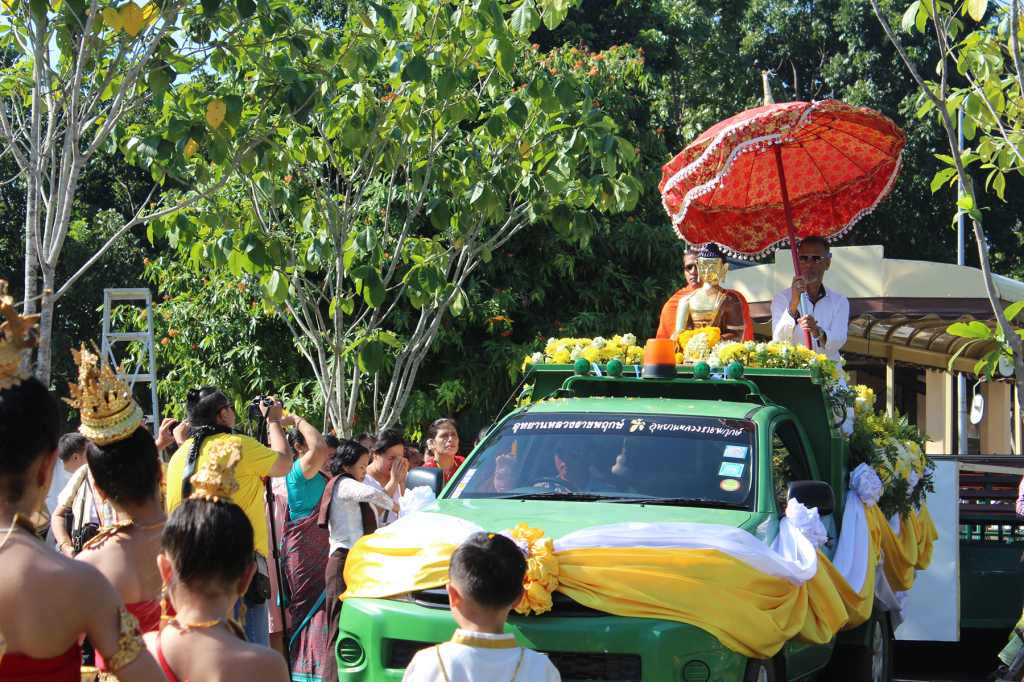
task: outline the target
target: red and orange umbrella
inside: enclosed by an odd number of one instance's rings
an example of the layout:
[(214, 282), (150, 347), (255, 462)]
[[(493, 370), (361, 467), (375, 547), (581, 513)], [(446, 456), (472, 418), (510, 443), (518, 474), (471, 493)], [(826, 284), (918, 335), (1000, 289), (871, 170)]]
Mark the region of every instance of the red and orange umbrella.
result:
[(773, 104), (747, 110), (708, 129), (664, 167), (660, 187), (664, 205), (680, 237), (696, 247), (713, 241), (739, 257), (762, 256), (782, 244), (814, 235), (826, 238), (837, 237), (851, 228), (887, 195), (900, 170), (905, 135), (891, 120), (877, 112), (832, 100), (817, 102), (793, 102)]
[[(739, 257), (759, 257), (787, 242), (791, 245), (795, 273), (800, 271), (795, 245), (799, 240), (813, 235), (828, 239), (843, 234), (874, 209), (888, 193), (900, 172), (905, 135), (891, 120), (877, 112), (832, 100), (817, 102), (788, 102), (749, 109), (710, 128), (663, 167), (663, 178), (659, 187), (665, 209), (680, 237), (696, 247), (713, 241)], [(807, 346), (812, 347), (810, 333), (804, 333)]]

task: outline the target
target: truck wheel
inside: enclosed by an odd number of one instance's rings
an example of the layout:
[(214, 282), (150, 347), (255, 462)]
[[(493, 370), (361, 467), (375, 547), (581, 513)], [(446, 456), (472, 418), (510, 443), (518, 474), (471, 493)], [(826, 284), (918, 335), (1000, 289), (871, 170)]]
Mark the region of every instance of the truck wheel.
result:
[(772, 659), (748, 659), (748, 661), (742, 682), (775, 682), (775, 671)]
[(892, 639), (887, 614), (875, 611), (870, 622), (870, 645), (836, 644), (831, 658), (822, 678), (839, 682), (892, 682)]

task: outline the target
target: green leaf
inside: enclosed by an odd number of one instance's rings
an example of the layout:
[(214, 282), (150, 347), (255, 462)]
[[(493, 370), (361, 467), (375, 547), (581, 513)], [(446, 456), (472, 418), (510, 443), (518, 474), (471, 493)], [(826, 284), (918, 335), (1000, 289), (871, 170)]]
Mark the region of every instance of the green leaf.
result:
[(543, 10), (542, 18), (545, 25), (548, 29), (553, 30), (558, 27), (565, 18), (567, 14), (567, 11), (559, 9), (554, 2), (550, 2)]
[(201, 0), (201, 4), (203, 9), (203, 13), (210, 18), (216, 14), (221, 4), (221, 0)]
[(490, 250), (486, 247), (482, 247), (481, 252), (481, 258), (484, 263), (489, 263), (492, 259), (492, 254)]
[(403, 347), (401, 343), (392, 333), (385, 331), (380, 331), (378, 334), (378, 339), (383, 342), (400, 351)]
[(440, 230), (445, 230), (450, 226), (451, 214), (449, 207), (443, 202), (441, 202), (430, 211), (430, 220), (435, 229)]
[(524, 35), (530, 34), (540, 26), (541, 18), (534, 5), (533, 0), (526, 0), (513, 13), (511, 17), (511, 25), (513, 30), (517, 33)]
[(255, 0), (236, 0), (236, 6), (239, 17), (243, 19), (247, 19), (253, 15), (257, 7)]
[(981, 22), (983, 19), (987, 10), (988, 0), (967, 0), (966, 7), (968, 13), (974, 21)]
[(1013, 304), (1008, 307), (1004, 310), (1004, 314), (1007, 320), (1012, 322), (1013, 319), (1017, 317), (1024, 308), (1024, 301), (1020, 301)]
[(907, 10), (904, 14), (902, 20), (901, 25), (904, 32), (910, 33), (916, 24), (917, 14), (921, 6), (921, 0), (916, 0)]
[(487, 121), (485, 127), (489, 136), (493, 138), (500, 138), (504, 130), (504, 119), (499, 115), (492, 115)]
[(401, 24), (402, 28), (407, 32), (412, 33), (416, 31), (416, 19), (418, 15), (418, 9), (415, 3), (410, 3), (404, 15)]
[(554, 91), (557, 98), (563, 108), (568, 108), (577, 102), (577, 96), (575, 90), (569, 82), (565, 79), (559, 79), (555, 85)]
[(437, 91), (438, 97), (445, 99), (449, 99), (457, 92), (458, 84), (458, 78), (452, 69), (444, 69), (436, 80), (437, 84)]
[(982, 323), (977, 321), (973, 321), (968, 324), (958, 322), (951, 325), (947, 328), (947, 333), (957, 336), (976, 339), (988, 339), (992, 337), (992, 332), (990, 328)]
[(463, 290), (460, 287), (450, 305), (451, 312), (457, 317), (462, 314), (468, 304), (468, 298)]
[(515, 65), (515, 48), (511, 42), (503, 36), (497, 39), (497, 65), (499, 69), (505, 76), (510, 77)]
[(998, 197), (1002, 200), (1005, 201), (1004, 195), (1006, 186), (1006, 181), (1005, 176), (1002, 172), (998, 172), (995, 177), (992, 184), (993, 188), (996, 192)]
[(948, 168), (940, 171), (935, 175), (931, 183), (931, 191), (934, 193), (941, 189), (946, 182), (957, 175), (957, 170), (954, 168)]
[(384, 285), (379, 273), (375, 268), (367, 268), (366, 276), (362, 278), (363, 287), (362, 291), (364, 299), (369, 306), (375, 308), (380, 306), (384, 302), (386, 293)]
[(277, 304), (283, 303), (286, 299), (288, 294), (288, 283), (286, 278), (279, 270), (274, 270), (265, 286), (265, 290), (268, 297)]
[(378, 246), (379, 242), (376, 234), (372, 227), (367, 226), (354, 234), (354, 244), (359, 250), (365, 254), (369, 254)]
[(403, 70), (403, 76), (406, 80), (410, 80), (420, 82), (429, 82), (431, 70), (429, 65), (424, 57), (417, 55), (408, 62)]
[(525, 127), (529, 114), (529, 110), (519, 97), (511, 97), (505, 102), (506, 108), (506, 114), (510, 122), (519, 128)]
[(378, 4), (372, 0), (367, 0), (372, 9), (376, 19), (382, 20), (387, 28), (394, 32), (397, 31), (398, 25), (397, 21), (393, 13), (388, 9)]
[(377, 372), (383, 364), (384, 358), (384, 352), (383, 347), (379, 341), (371, 340), (365, 343), (359, 351), (358, 362), (360, 370), (368, 374), (373, 374)]

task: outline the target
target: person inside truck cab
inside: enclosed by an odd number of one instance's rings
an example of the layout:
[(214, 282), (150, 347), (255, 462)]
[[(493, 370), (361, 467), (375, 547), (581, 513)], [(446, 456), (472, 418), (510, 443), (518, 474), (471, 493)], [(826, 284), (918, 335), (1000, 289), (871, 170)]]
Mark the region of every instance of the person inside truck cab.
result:
[[(592, 462), (587, 450), (582, 444), (562, 441), (555, 444), (553, 460), (557, 476), (537, 483), (535, 487), (566, 490), (570, 492), (618, 492), (616, 488), (603, 482), (590, 471)], [(564, 481), (565, 485), (559, 485), (558, 480)]]

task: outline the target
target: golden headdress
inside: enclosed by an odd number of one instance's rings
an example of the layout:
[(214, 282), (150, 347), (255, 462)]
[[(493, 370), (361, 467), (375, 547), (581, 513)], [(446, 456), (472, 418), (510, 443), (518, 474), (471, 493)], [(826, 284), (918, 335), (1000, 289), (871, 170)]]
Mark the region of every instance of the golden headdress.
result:
[[(233, 494), (239, 490), (240, 486), (237, 481), (234, 474), (236, 466), (242, 460), (242, 449), (241, 444), (227, 438), (216, 443), (209, 450), (209, 460), (201, 464), (200, 471), (192, 476), (190, 481), (194, 491), (190, 497), (207, 499), (215, 502), (222, 501), (231, 502)], [(223, 457), (227, 457), (226, 463), (220, 463)]]
[(116, 372), (105, 362), (100, 370), (100, 352), (93, 341), (94, 353), (89, 351), (83, 342), (80, 351), (71, 350), (79, 370), (78, 385), (68, 382), (73, 399), (62, 399), (80, 412), (81, 424), (78, 431), (98, 446), (103, 446), (125, 439), (145, 422), (142, 410), (132, 397), (130, 389), (123, 378), (124, 372), (123, 367), (118, 367)]
[(13, 300), (8, 294), (8, 282), (0, 279), (0, 310), (5, 320), (0, 326), (2, 333), (0, 340), (0, 391), (17, 386), (30, 375), (20, 370), (23, 351), (35, 346), (38, 339), (38, 325), (39, 315), (21, 316), (13, 306)]

